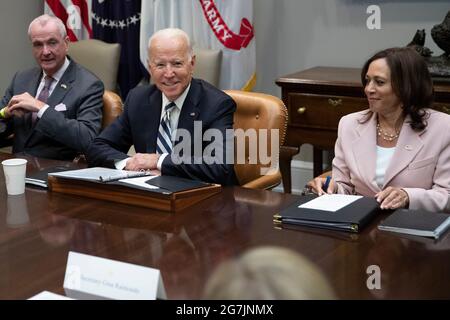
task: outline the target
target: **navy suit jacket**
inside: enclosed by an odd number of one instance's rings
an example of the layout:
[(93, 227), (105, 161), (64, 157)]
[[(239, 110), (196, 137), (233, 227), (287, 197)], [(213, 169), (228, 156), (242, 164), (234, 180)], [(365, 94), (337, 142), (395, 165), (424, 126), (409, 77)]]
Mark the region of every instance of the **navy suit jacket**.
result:
[[(162, 174), (182, 177), (227, 185), (237, 184), (233, 164), (225, 164), (226, 155), (225, 130), (233, 128), (233, 116), (236, 106), (234, 100), (223, 92), (206, 82), (198, 79), (192, 79), (190, 88), (179, 116), (178, 127), (187, 130), (191, 136), (191, 163), (176, 164), (170, 155), (164, 159), (161, 170)], [(133, 144), (137, 153), (156, 153), (157, 136), (160, 122), (162, 105), (162, 92), (154, 85), (149, 86), (139, 86), (131, 90), (125, 102), (124, 111), (119, 118), (102, 132), (92, 143), (87, 154), (87, 159), (90, 166), (114, 167), (115, 162), (128, 157), (127, 152)], [(207, 164), (203, 162), (195, 165), (193, 158), (194, 150), (194, 144), (201, 144), (202, 152), (210, 142), (204, 142), (194, 139), (194, 121), (201, 121), (203, 132), (208, 129), (217, 129), (221, 132), (223, 137), (222, 144), (223, 160), (222, 164)]]
[[(90, 72), (71, 60), (69, 65), (47, 101), (49, 107), (33, 127), (31, 112), (21, 117), (14, 117), (4, 120), (0, 120), (0, 140), (5, 138), (14, 132), (13, 153), (23, 152), (38, 157), (65, 160), (72, 160), (78, 153), (85, 153), (90, 143), (99, 132), (101, 127), (104, 87), (102, 82)], [(6, 105), (13, 96), (27, 92), (35, 97), (42, 75), (42, 68), (36, 67), (16, 73), (1, 102), (0, 108)]]

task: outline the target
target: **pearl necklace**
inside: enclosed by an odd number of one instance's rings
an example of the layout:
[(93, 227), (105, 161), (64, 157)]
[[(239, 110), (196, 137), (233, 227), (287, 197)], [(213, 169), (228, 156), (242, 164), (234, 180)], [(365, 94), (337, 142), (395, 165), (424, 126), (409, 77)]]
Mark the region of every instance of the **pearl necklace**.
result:
[(379, 123), (377, 123), (377, 135), (383, 139), (383, 140), (391, 142), (392, 141), (398, 138), (400, 132), (396, 130), (395, 134), (390, 134), (384, 131), (381, 127)]

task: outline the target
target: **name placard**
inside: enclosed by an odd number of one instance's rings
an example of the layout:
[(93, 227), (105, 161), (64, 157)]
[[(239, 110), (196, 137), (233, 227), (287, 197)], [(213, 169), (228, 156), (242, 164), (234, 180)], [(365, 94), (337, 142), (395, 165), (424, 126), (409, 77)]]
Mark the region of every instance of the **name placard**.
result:
[(64, 282), (64, 289), (67, 296), (76, 299), (107, 299), (130, 300), (146, 300), (165, 299), (166, 295), (160, 271), (155, 269), (93, 256), (74, 252), (69, 252)]
[(47, 291), (43, 291), (38, 294), (29, 298), (28, 300), (74, 300), (72, 299), (62, 295), (57, 294)]

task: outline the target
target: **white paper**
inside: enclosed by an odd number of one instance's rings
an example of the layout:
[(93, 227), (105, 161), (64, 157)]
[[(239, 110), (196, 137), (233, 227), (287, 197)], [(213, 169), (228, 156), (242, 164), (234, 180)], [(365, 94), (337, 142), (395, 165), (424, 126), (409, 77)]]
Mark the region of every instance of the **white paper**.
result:
[(156, 298), (165, 299), (166, 295), (160, 271), (156, 269), (88, 255), (74, 252), (69, 253), (64, 282), (64, 289), (67, 296), (77, 299), (115, 299), (126, 300), (130, 299), (137, 300), (155, 300)]
[(361, 198), (363, 196), (353, 195), (334, 194), (328, 195), (330, 194), (325, 194), (314, 199), (299, 206), (299, 208), (304, 208), (318, 210), (326, 211), (335, 212), (348, 205)]
[[(136, 174), (136, 171), (130, 171), (107, 168), (99, 167), (65, 171), (61, 172), (49, 173), (50, 176), (62, 177), (63, 178), (81, 180), (99, 182), (101, 181), (100, 177), (109, 178), (119, 177), (128, 174)], [(158, 189), (158, 187), (149, 185), (144, 182), (157, 176), (146, 176), (116, 180), (128, 184), (138, 186), (144, 189)]]
[(76, 170), (62, 171), (64, 172), (49, 173), (50, 176), (54, 176), (58, 177), (85, 180), (96, 181), (100, 181), (100, 176), (109, 177), (107, 176), (112, 176), (129, 172), (129, 171), (113, 169), (109, 168), (97, 167), (81, 169)]
[(156, 177), (157, 176), (145, 176), (143, 177), (134, 178), (122, 179), (118, 181), (126, 183), (128, 184), (138, 186), (147, 189), (160, 189), (156, 186), (150, 185), (145, 182), (147, 181)]

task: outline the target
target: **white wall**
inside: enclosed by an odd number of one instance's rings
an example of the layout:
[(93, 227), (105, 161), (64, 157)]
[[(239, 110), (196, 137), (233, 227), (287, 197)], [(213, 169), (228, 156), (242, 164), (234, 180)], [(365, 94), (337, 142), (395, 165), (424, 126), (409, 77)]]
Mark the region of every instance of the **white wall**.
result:
[(35, 61), (31, 53), (31, 49), (27, 34), (28, 25), (35, 17), (43, 13), (43, 0), (2, 0), (0, 3), (0, 40), (1, 44), (0, 57), (0, 91), (2, 96), (16, 71), (24, 69), (34, 65)]
[[(386, 0), (382, 1), (364, 0), (254, 0), (254, 18), (257, 54), (257, 84), (255, 90), (281, 97), (281, 91), (274, 81), (281, 76), (315, 66), (327, 66), (360, 67), (369, 56), (377, 51), (388, 47), (405, 45), (409, 43), (417, 29), (425, 29), (427, 36), (425, 45), (437, 54), (443, 53), (434, 43), (430, 34), (432, 26), (442, 21), (450, 8), (450, 0)], [(293, 188), (300, 189), (312, 176), (311, 167), (309, 163), (312, 159), (312, 148), (304, 146), (296, 159), (308, 162), (295, 161), (293, 165)], [(367, 16), (366, 10), (369, 5), (378, 5), (381, 10), (381, 30), (369, 30), (366, 25)]]
[[(441, 22), (450, 8), (450, 0), (386, 0), (382, 1), (346, 0), (254, 0), (254, 20), (256, 36), (257, 56), (257, 90), (270, 93), (279, 96), (281, 92), (274, 82), (277, 77), (307, 68), (319, 65), (353, 67), (360, 67), (369, 56), (376, 51), (388, 47), (406, 45), (412, 38), (417, 29), (425, 29), (427, 34), (426, 45), (437, 54), (443, 53), (433, 42), (430, 33), (431, 26)], [(379, 5), (381, 12), (381, 30), (370, 30), (366, 27), (367, 7), (372, 4)]]

